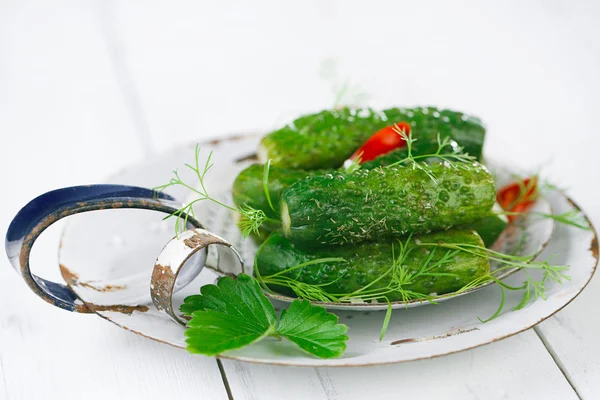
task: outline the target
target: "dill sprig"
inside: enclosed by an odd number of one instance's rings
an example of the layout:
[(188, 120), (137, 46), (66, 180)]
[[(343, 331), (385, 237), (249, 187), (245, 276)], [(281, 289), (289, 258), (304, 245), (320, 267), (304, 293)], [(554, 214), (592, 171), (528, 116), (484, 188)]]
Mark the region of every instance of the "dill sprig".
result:
[(529, 215), (538, 216), (542, 218), (548, 218), (562, 224), (585, 230), (590, 230), (592, 229), (589, 223), (585, 217), (578, 209), (573, 209), (559, 214), (553, 214), (534, 211), (517, 212), (507, 211), (502, 211), (495, 213), (498, 215), (503, 215), (518, 216)]
[[(411, 130), (407, 132), (395, 123), (393, 130), (400, 135), (406, 144), (407, 156), (403, 159), (388, 165), (384, 168), (400, 165), (408, 165), (414, 169), (419, 169), (426, 173), (432, 181), (437, 183), (437, 179), (426, 162), (422, 162), (428, 159), (436, 159), (442, 161), (452, 168), (457, 170), (462, 168), (466, 165), (476, 161), (476, 157), (472, 156), (465, 152), (463, 147), (459, 146), (454, 140), (447, 136), (443, 140), (438, 132), (437, 137), (437, 143), (438, 147), (435, 153), (419, 155), (413, 155), (413, 144), (419, 139), (413, 138)], [(452, 148), (452, 152), (446, 152), (447, 148)]]
[[(312, 284), (307, 284), (298, 280), (302, 269), (309, 266), (314, 265), (331, 262), (348, 262), (343, 258), (321, 258), (305, 262), (278, 272), (274, 274), (263, 277), (260, 274), (256, 257), (254, 263), (254, 272), (256, 279), (263, 289), (270, 293), (274, 293), (267, 285), (276, 285), (292, 289), (298, 298), (314, 301), (325, 302), (338, 302), (335, 296), (328, 293), (321, 288), (330, 285), (336, 282), (336, 281), (316, 285)], [(291, 278), (285, 275), (286, 274), (298, 270), (295, 278)]]
[(558, 214), (554, 214), (540, 213), (534, 212), (534, 214), (539, 215), (543, 217), (552, 219), (560, 223), (578, 228), (585, 230), (591, 231), (592, 229), (588, 221), (582, 213), (578, 209), (574, 209)]
[[(279, 223), (279, 221), (267, 217), (264, 211), (253, 208), (246, 204), (236, 207), (228, 205), (218, 200), (210, 195), (205, 185), (205, 181), (206, 175), (214, 165), (212, 158), (213, 152), (210, 151), (204, 163), (200, 163), (201, 146), (196, 145), (195, 152), (195, 161), (194, 165), (186, 163), (184, 166), (194, 172), (199, 183), (199, 187), (193, 184), (185, 182), (180, 176), (177, 170), (173, 170), (173, 176), (168, 183), (153, 188), (154, 191), (161, 192), (171, 187), (177, 186), (181, 186), (196, 194), (198, 197), (163, 219), (174, 217), (178, 217), (175, 223), (175, 232), (177, 237), (181, 231), (186, 229), (189, 215), (195, 216), (193, 205), (202, 201), (209, 201), (236, 213), (240, 215), (238, 226), (245, 238), (252, 233), (258, 233), (259, 229), (263, 223), (267, 221)], [(267, 163), (265, 168), (264, 179), (268, 179), (268, 170), (271, 163)], [(267, 188), (265, 184), (265, 193), (269, 196)], [(183, 219), (183, 227), (180, 225)]]
[[(565, 272), (569, 270), (569, 266), (563, 265), (551, 265), (548, 260), (540, 261), (535, 261), (533, 255), (520, 256), (501, 253), (482, 246), (469, 244), (439, 243), (419, 243), (419, 245), (430, 246), (434, 246), (461, 251), (480, 257), (485, 257), (491, 261), (495, 261), (503, 265), (486, 275), (478, 278), (463, 287), (457, 291), (446, 296), (462, 293), (475, 288), (491, 281), (498, 283), (501, 289), (501, 301), (499, 306), (495, 313), (490, 317), (484, 320), (480, 319), (480, 321), (485, 322), (491, 321), (501, 314), (504, 307), (505, 297), (505, 290), (520, 291), (524, 291), (522, 301), (512, 310), (519, 310), (526, 306), (530, 302), (532, 291), (536, 300), (540, 298), (545, 299), (546, 282), (551, 281), (561, 285), (566, 280), (570, 280), (570, 277)], [(513, 269), (524, 271), (526, 279), (521, 286), (514, 287), (508, 285), (501, 281), (498, 277)], [(537, 281), (529, 272), (533, 270), (537, 270), (542, 271), (542, 278)]]

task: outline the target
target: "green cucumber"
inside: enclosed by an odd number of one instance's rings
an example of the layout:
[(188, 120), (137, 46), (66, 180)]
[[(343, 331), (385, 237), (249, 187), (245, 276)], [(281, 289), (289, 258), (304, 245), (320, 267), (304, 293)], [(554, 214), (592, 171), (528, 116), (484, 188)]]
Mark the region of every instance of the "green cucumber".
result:
[(460, 145), (464, 151), (475, 157), (479, 160), (481, 159), (486, 130), (481, 121), (477, 118), (455, 111), (439, 109), (432, 107), (423, 107), (412, 109), (393, 108), (382, 111), (390, 121), (410, 121), (413, 135), (418, 140), (414, 143), (415, 151), (419, 152), (419, 147), (423, 146), (423, 142), (430, 142), (426, 145), (429, 147), (431, 142), (436, 141), (438, 133), (441, 138), (449, 137)]
[[(264, 165), (252, 164), (240, 173), (234, 182), (232, 191), (234, 203), (238, 206), (246, 205), (263, 211), (269, 218), (276, 219), (280, 218), (280, 198), (283, 191), (296, 182), (306, 177), (329, 173), (334, 171), (313, 170), (309, 171), (287, 169), (271, 166), (268, 179), (268, 188), (275, 211), (269, 205), (263, 186)], [(507, 218), (490, 211), (488, 215), (464, 227), (466, 229), (472, 229), (478, 232), (487, 247), (492, 245), (507, 225)], [(265, 238), (264, 234), (280, 228), (280, 226), (272, 223), (266, 223), (262, 226), (261, 241)]]
[(401, 121), (410, 122), (412, 129), (412, 134), (417, 140), (414, 144), (416, 154), (435, 146), (438, 133), (442, 138), (449, 137), (457, 142), (465, 151), (480, 159), (485, 135), (485, 129), (477, 118), (470, 117), (462, 113), (430, 107), (411, 108), (394, 108), (378, 112), (371, 109), (360, 109), (344, 108), (333, 110), (327, 110), (301, 117), (284, 127), (268, 134), (262, 139), (259, 148), (259, 157), (264, 161), (271, 159), (273, 165), (286, 168), (301, 169), (337, 168), (373, 134), (382, 128)]
[(262, 210), (268, 218), (278, 219), (280, 215), (280, 198), (283, 191), (294, 183), (307, 177), (327, 173), (327, 171), (321, 171), (317, 170), (309, 171), (287, 169), (271, 166), (269, 170), (268, 181), (268, 190), (274, 210), (270, 207), (263, 185), (263, 179), (264, 165), (256, 164), (252, 164), (237, 175), (232, 188), (232, 194), (234, 203), (239, 207), (245, 205), (247, 205), (255, 209)]
[[(255, 260), (260, 275), (266, 277), (306, 262), (322, 258), (337, 257), (343, 258), (348, 262), (330, 262), (315, 264), (288, 272), (284, 275), (310, 285), (321, 285), (325, 292), (332, 294), (346, 294), (353, 293), (370, 283), (376, 282), (368, 288), (372, 290), (382, 289), (389, 285), (393, 274), (387, 273), (394, 262), (392, 245), (397, 258), (399, 246), (397, 241), (375, 242), (366, 242), (356, 245), (332, 246), (312, 248), (306, 248), (294, 243), (277, 231), (270, 235), (257, 252)], [(426, 295), (451, 293), (461, 288), (475, 279), (489, 273), (490, 266), (487, 258), (460, 251), (451, 258), (450, 262), (442, 264), (430, 271), (454, 275), (442, 276), (419, 276), (413, 282), (401, 288)], [(424, 235), (414, 235), (408, 245), (409, 252), (403, 264), (408, 272), (415, 273), (425, 264), (432, 251), (435, 252), (427, 265), (437, 262), (447, 253), (448, 249), (420, 246), (416, 243), (451, 243), (483, 246), (482, 239), (472, 230), (450, 230)], [(287, 287), (276, 286), (271, 288), (285, 295), (296, 295)], [(399, 292), (395, 291), (387, 294), (389, 301), (402, 300)]]
[(501, 209), (497, 202), (494, 206), (494, 210), (490, 212), (484, 217), (469, 224), (466, 228), (474, 230), (480, 235), (486, 247), (491, 247), (506, 227), (508, 223), (506, 216), (497, 214)]
[(448, 229), (453, 226), (469, 224), (485, 216), (495, 203), (495, 190), (493, 178), (486, 168), (474, 162), (458, 166), (441, 163), (427, 165), (419, 164), (420, 168), (413, 168), (409, 166), (357, 171), (351, 174), (336, 173), (305, 178), (286, 189), (281, 196), (281, 220), (284, 234), (291, 240), (324, 244), (342, 244), (404, 236), (410, 233), (428, 233), (432, 231)]
[(303, 169), (337, 168), (376, 131), (388, 124), (385, 115), (368, 108), (362, 109), (343, 108), (335, 110), (325, 110), (318, 113), (300, 117), (281, 129), (267, 134), (261, 141), (258, 152), (259, 158), (265, 161), (270, 158), (273, 165), (286, 168)]

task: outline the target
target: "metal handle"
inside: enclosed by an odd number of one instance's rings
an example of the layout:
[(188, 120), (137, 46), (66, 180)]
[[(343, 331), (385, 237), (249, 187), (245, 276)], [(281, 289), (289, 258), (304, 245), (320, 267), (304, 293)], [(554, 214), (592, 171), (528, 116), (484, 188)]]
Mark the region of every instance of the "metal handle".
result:
[[(57, 221), (65, 217), (75, 214), (89, 211), (124, 208), (153, 210), (171, 214), (179, 209), (180, 205), (171, 196), (145, 188), (121, 185), (99, 184), (95, 185), (68, 187), (48, 192), (34, 199), (19, 211), (12, 221), (7, 232), (5, 246), (7, 254), (12, 265), (20, 274), (27, 284), (36, 294), (49, 303), (65, 310), (84, 313), (92, 312), (77, 298), (75, 293), (67, 286), (46, 280), (31, 273), (29, 263), (30, 253), (34, 243), (44, 230)], [(188, 226), (202, 228), (201, 224), (191, 216), (188, 216)]]
[[(204, 229), (192, 229), (184, 232), (167, 243), (156, 260), (151, 280), (150, 289), (152, 301), (159, 310), (164, 312), (181, 325), (185, 326), (187, 321), (175, 311), (173, 304), (173, 294), (176, 290), (177, 278), (186, 267), (190, 275), (197, 275), (204, 265), (221, 275), (235, 276), (245, 271), (242, 258), (233, 245), (224, 239)], [(197, 260), (191, 261), (195, 255), (201, 255)], [(216, 249), (212, 253), (208, 250), (212, 248)]]

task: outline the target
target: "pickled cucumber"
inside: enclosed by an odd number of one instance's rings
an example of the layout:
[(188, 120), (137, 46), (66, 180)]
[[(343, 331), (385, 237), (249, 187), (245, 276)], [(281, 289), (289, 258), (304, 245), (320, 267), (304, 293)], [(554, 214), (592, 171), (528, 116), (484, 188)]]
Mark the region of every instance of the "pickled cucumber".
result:
[(351, 174), (336, 173), (305, 178), (286, 189), (281, 196), (281, 214), (282, 228), (285, 236), (295, 241), (325, 244), (341, 244), (398, 237), (411, 233), (427, 233), (437, 230), (445, 230), (457, 225), (465, 225), (482, 218), (488, 214), (495, 202), (495, 190), (493, 178), (486, 168), (477, 162), (460, 164), (439, 163), (415, 168), (410, 166), (368, 170), (359, 170)]
[[(324, 258), (342, 257), (347, 262), (329, 262), (311, 265), (284, 274), (305, 284), (320, 285), (327, 293), (336, 294), (353, 293), (371, 283), (376, 282), (368, 288), (370, 292), (386, 288), (395, 274), (388, 273), (398, 256), (398, 241), (366, 242), (356, 245), (330, 246), (318, 248), (306, 247), (296, 244), (277, 231), (268, 237), (256, 254), (256, 265), (261, 276), (265, 277), (285, 270), (308, 261)], [(482, 240), (473, 230), (452, 230), (425, 235), (415, 235), (407, 245), (408, 254), (401, 264), (407, 272), (414, 274), (422, 267), (433, 267), (436, 262), (441, 265), (431, 269), (431, 274), (419, 276), (401, 289), (429, 295), (454, 292), (477, 278), (489, 273), (490, 266), (487, 258), (461, 251), (457, 252), (445, 262), (439, 262), (448, 253), (448, 249), (419, 246), (418, 243), (451, 243), (483, 246)], [(291, 296), (296, 295), (289, 287), (273, 286), (273, 290)], [(401, 293), (394, 291), (386, 294), (387, 298), (391, 301), (401, 300)], [(452, 275), (440, 275), (435, 273)]]
[(470, 117), (462, 113), (430, 107), (422, 107), (413, 109), (395, 108), (379, 111), (367, 108), (363, 109), (343, 108), (335, 110), (328, 110), (301, 117), (284, 127), (265, 136), (259, 145), (259, 158), (264, 162), (271, 158), (273, 165), (286, 168), (301, 169), (337, 168), (373, 134), (382, 128), (403, 121), (411, 123), (413, 137), (417, 139), (414, 145), (416, 152), (422, 152), (427, 147), (436, 146), (437, 135), (455, 140), (465, 151), (480, 159), (485, 135), (485, 129), (477, 118)]

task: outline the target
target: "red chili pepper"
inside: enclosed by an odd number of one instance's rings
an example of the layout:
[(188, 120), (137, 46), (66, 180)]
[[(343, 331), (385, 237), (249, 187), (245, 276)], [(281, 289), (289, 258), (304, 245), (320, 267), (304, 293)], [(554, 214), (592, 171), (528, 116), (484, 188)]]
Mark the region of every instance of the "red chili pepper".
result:
[[(507, 211), (518, 213), (526, 212), (535, 202), (538, 195), (537, 190), (537, 184), (538, 178), (535, 176), (531, 178), (526, 178), (519, 182), (512, 183), (499, 190), (497, 194), (497, 201), (504, 210)], [(512, 221), (518, 217), (515, 215), (509, 215), (508, 217), (509, 221)]]
[(410, 124), (406, 122), (399, 122), (399, 123), (385, 127), (375, 133), (349, 158), (352, 160), (356, 160), (360, 155), (360, 161), (361, 163), (372, 160), (391, 151), (405, 146), (405, 141), (396, 130), (401, 130), (408, 135), (411, 129)]

